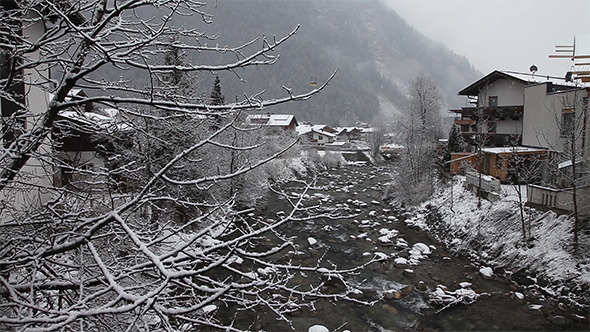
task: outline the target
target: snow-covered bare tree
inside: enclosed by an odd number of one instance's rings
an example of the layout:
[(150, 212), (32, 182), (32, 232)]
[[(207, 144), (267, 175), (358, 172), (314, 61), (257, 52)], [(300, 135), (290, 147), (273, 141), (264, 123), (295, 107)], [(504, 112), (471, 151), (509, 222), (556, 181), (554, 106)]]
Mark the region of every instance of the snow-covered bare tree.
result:
[(552, 162), (549, 163), (550, 171), (553, 175), (548, 184), (558, 187), (571, 194), (568, 206), (560, 208), (572, 211), (573, 225), (572, 229), (574, 251), (578, 250), (580, 228), (583, 220), (588, 219), (590, 215), (590, 205), (586, 203), (590, 198), (590, 147), (588, 143), (588, 132), (590, 127), (589, 100), (587, 88), (577, 87), (552, 96), (552, 101), (548, 101), (546, 107), (554, 116), (554, 125), (559, 133), (543, 132), (539, 133), (540, 140), (546, 142), (550, 150), (554, 151)]
[[(521, 231), (523, 239), (523, 244), (527, 245), (531, 236), (530, 227), (530, 223), (527, 224), (527, 219), (525, 215), (525, 202), (524, 197), (526, 194), (526, 184), (532, 184), (539, 183), (541, 179), (541, 175), (544, 163), (547, 158), (547, 153), (522, 153), (527, 149), (514, 145), (510, 147), (510, 154), (506, 160), (496, 161), (496, 165), (502, 165), (501, 169), (507, 173), (511, 185), (517, 196), (521, 225)], [(499, 154), (496, 158), (502, 158)]]
[(383, 123), (378, 123), (371, 126), (372, 129), (367, 138), (368, 144), (371, 151), (372, 158), (380, 158), (380, 154), (382, 145), (387, 141), (385, 136), (387, 132), (386, 127)]
[(424, 200), (433, 192), (436, 169), (439, 154), (437, 153), (438, 141), (442, 136), (441, 113), (441, 97), (437, 85), (428, 77), (422, 74), (410, 82), (409, 105), (402, 123), (403, 148), (398, 165), (396, 180), (396, 185), (402, 200), (411, 203), (416, 203)]
[[(248, 175), (281, 156), (297, 141), (290, 140), (271, 148), (263, 139), (241, 139), (252, 130), (241, 125), (239, 113), (296, 100), (306, 100), (326, 87), (334, 76), (312, 90), (299, 93), (285, 86), (285, 95), (265, 100), (259, 93), (231, 103), (211, 104), (189, 80), (214, 73), (275, 64), (279, 57), (273, 52), (298, 32), (298, 26), (283, 38), (258, 38), (236, 47), (209, 45), (210, 38), (197, 26), (173, 27), (174, 16), (191, 16), (204, 25), (211, 20), (205, 2), (189, 0), (87, 0), (77, 1), (0, 1), (0, 93), (2, 112), (2, 151), (0, 159), (0, 330), (79, 331), (101, 331), (194, 330), (206, 327), (234, 331), (249, 328), (238, 324), (222, 310), (254, 310), (264, 307), (286, 322), (287, 314), (321, 297), (347, 299), (354, 288), (344, 277), (363, 266), (342, 270), (322, 260), (312, 267), (301, 266), (296, 260), (277, 263), (273, 257), (292, 245), (276, 231), (290, 221), (313, 218), (309, 211), (299, 214), (304, 194), (288, 198), (292, 209), (274, 222), (246, 219), (249, 209), (236, 209), (235, 194), (223, 188), (227, 181)], [(201, 64), (197, 57), (206, 51), (233, 55), (229, 63)], [(325, 294), (321, 291), (326, 277), (342, 279), (345, 287), (337, 293)], [(295, 285), (289, 281), (298, 270), (309, 275), (309, 285)], [(231, 151), (240, 156), (231, 168), (226, 157)], [(109, 79), (108, 72), (118, 73)]]

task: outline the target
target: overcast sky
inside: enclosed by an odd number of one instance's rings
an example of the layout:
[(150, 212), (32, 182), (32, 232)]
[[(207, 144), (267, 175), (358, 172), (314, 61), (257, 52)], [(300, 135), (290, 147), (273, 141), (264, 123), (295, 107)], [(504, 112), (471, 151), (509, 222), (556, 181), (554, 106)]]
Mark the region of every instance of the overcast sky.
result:
[[(554, 54), (555, 45), (571, 45), (576, 35), (576, 53), (590, 55), (590, 0), (386, 0), (408, 23), (432, 40), (439, 41), (456, 53), (466, 56), (475, 68), (486, 74), (496, 69), (529, 72), (530, 65), (535, 64), (539, 69), (538, 74), (563, 77), (573, 63), (568, 59), (549, 59), (547, 55)], [(590, 66), (585, 66), (583, 70), (590, 70)], [(590, 62), (590, 58), (583, 61)]]

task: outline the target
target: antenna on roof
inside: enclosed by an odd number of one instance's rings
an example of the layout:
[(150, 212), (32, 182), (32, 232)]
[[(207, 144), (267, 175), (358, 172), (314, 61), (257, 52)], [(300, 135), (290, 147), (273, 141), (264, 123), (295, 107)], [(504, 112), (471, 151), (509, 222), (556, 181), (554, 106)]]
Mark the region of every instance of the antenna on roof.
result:
[(529, 69), (532, 74), (532, 78), (534, 79), (535, 74), (538, 70), (537, 66), (533, 64)]
[[(555, 45), (555, 53), (571, 53), (569, 54), (559, 54), (549, 55), (549, 58), (570, 58), (574, 63), (572, 67), (577, 66), (581, 66), (590, 65), (590, 63), (575, 63), (579, 59), (590, 59), (590, 55), (576, 55), (576, 41), (574, 36), (573, 45)], [(586, 70), (571, 70), (566, 73), (565, 81), (573, 82), (574, 79), (578, 79), (585, 83), (590, 81), (590, 71)], [(572, 75), (576, 75), (576, 77), (572, 77)]]

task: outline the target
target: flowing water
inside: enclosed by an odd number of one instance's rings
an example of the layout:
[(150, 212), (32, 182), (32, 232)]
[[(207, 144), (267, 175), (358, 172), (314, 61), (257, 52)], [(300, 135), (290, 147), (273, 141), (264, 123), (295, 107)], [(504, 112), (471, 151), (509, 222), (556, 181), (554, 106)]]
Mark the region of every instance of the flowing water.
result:
[[(312, 190), (308, 192), (310, 205), (317, 204), (316, 211), (331, 211), (336, 209), (357, 215), (351, 218), (341, 219), (320, 218), (315, 220), (288, 224), (281, 231), (299, 245), (305, 263), (313, 267), (320, 258), (346, 268), (368, 261), (373, 254), (382, 253), (390, 257), (386, 262), (373, 264), (354, 277), (362, 283), (363, 298), (384, 298), (370, 307), (346, 301), (318, 301), (314, 310), (304, 309), (290, 315), (294, 330), (307, 332), (309, 327), (317, 324), (325, 326), (331, 331), (520, 331), (588, 330), (588, 321), (576, 321), (571, 314), (557, 308), (557, 302), (545, 299), (533, 290), (512, 284), (500, 276), (484, 277), (477, 266), (467, 260), (452, 254), (422, 231), (405, 225), (404, 219), (412, 215), (392, 208), (382, 201), (383, 191), (389, 180), (386, 169), (372, 166), (349, 166), (344, 168), (327, 172), (318, 178)], [(446, 309), (429, 301), (429, 297), (438, 288), (452, 294), (476, 295), (477, 299), (471, 305), (457, 304)], [(271, 313), (257, 311), (255, 329), (267, 331), (281, 331), (290, 329), (289, 325), (276, 320)], [(273, 199), (263, 213), (265, 218), (275, 218), (288, 208), (285, 199)], [(312, 237), (318, 242), (310, 246), (308, 237)], [(306, 283), (305, 276), (298, 276), (300, 283)], [(390, 236), (385, 242), (378, 238)], [(299, 188), (291, 187), (293, 193)]]

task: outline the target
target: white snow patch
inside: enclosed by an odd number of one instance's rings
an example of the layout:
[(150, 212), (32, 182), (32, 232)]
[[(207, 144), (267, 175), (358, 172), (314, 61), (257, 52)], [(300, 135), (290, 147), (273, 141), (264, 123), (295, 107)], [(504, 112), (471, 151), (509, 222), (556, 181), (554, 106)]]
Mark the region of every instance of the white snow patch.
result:
[(409, 246), (407, 242), (408, 241), (406, 241), (402, 238), (398, 238), (396, 244), (397, 247), (404, 248), (408, 248)]
[(235, 256), (231, 256), (227, 261), (227, 264), (232, 264), (234, 263), (240, 265), (243, 263), (243, 259), (241, 257), (237, 256), (233, 255)]
[(408, 263), (407, 259), (400, 257), (396, 258), (395, 257), (394, 261), (396, 264), (403, 265), (407, 265)]
[(384, 253), (380, 252), (375, 252), (375, 258), (381, 260), (386, 260), (388, 257), (388, 255)]
[(430, 249), (426, 244), (418, 242), (419, 243), (414, 244), (411, 250), (409, 251), (410, 255), (410, 259), (417, 260), (415, 261), (420, 260), (426, 258), (426, 255), (432, 254)]
[(308, 332), (330, 332), (328, 328), (322, 325), (314, 325), (310, 327), (309, 326)]
[(271, 267), (266, 267), (264, 268), (259, 268), (257, 269), (257, 273), (261, 275), (267, 276), (274, 273), (276, 271)]
[[(424, 216), (427, 205), (436, 206), (443, 228), (451, 230), (446, 234), (439, 234), (445, 243), (454, 249), (459, 249), (477, 257), (489, 267), (502, 262), (511, 262), (507, 268), (514, 270), (525, 268), (548, 280), (550, 284), (546, 290), (558, 294), (560, 285), (566, 280), (588, 285), (590, 281), (590, 260), (572, 256), (571, 244), (573, 240), (572, 228), (573, 220), (566, 215), (558, 215), (551, 211), (545, 212), (526, 206), (523, 210), (527, 233), (528, 243), (524, 243), (521, 227), (520, 205), (515, 186), (503, 186), (498, 200), (493, 203), (483, 198), (478, 208), (478, 198), (468, 189), (463, 186), (465, 176), (455, 176), (451, 185), (442, 186), (430, 199), (422, 204), (419, 211), (413, 211), (404, 214), (407, 223), (428, 230)], [(579, 242), (587, 245), (590, 237), (581, 232)], [(469, 247), (473, 239), (477, 239), (478, 247)], [(572, 299), (581, 299), (582, 294), (578, 295), (571, 293)], [(522, 199), (526, 202), (526, 191), (522, 190)]]
[(202, 308), (203, 312), (206, 313), (210, 313), (216, 310), (217, 308), (217, 306), (212, 304), (211, 305), (207, 305)]
[(393, 240), (399, 233), (400, 232), (394, 229), (389, 229), (383, 228), (379, 230), (379, 234), (381, 235), (378, 239), (381, 243), (385, 244), (389, 244), (393, 242)]
[(488, 267), (483, 267), (479, 269), (480, 274), (485, 277), (491, 277), (493, 276), (493, 272), (492, 268)]

